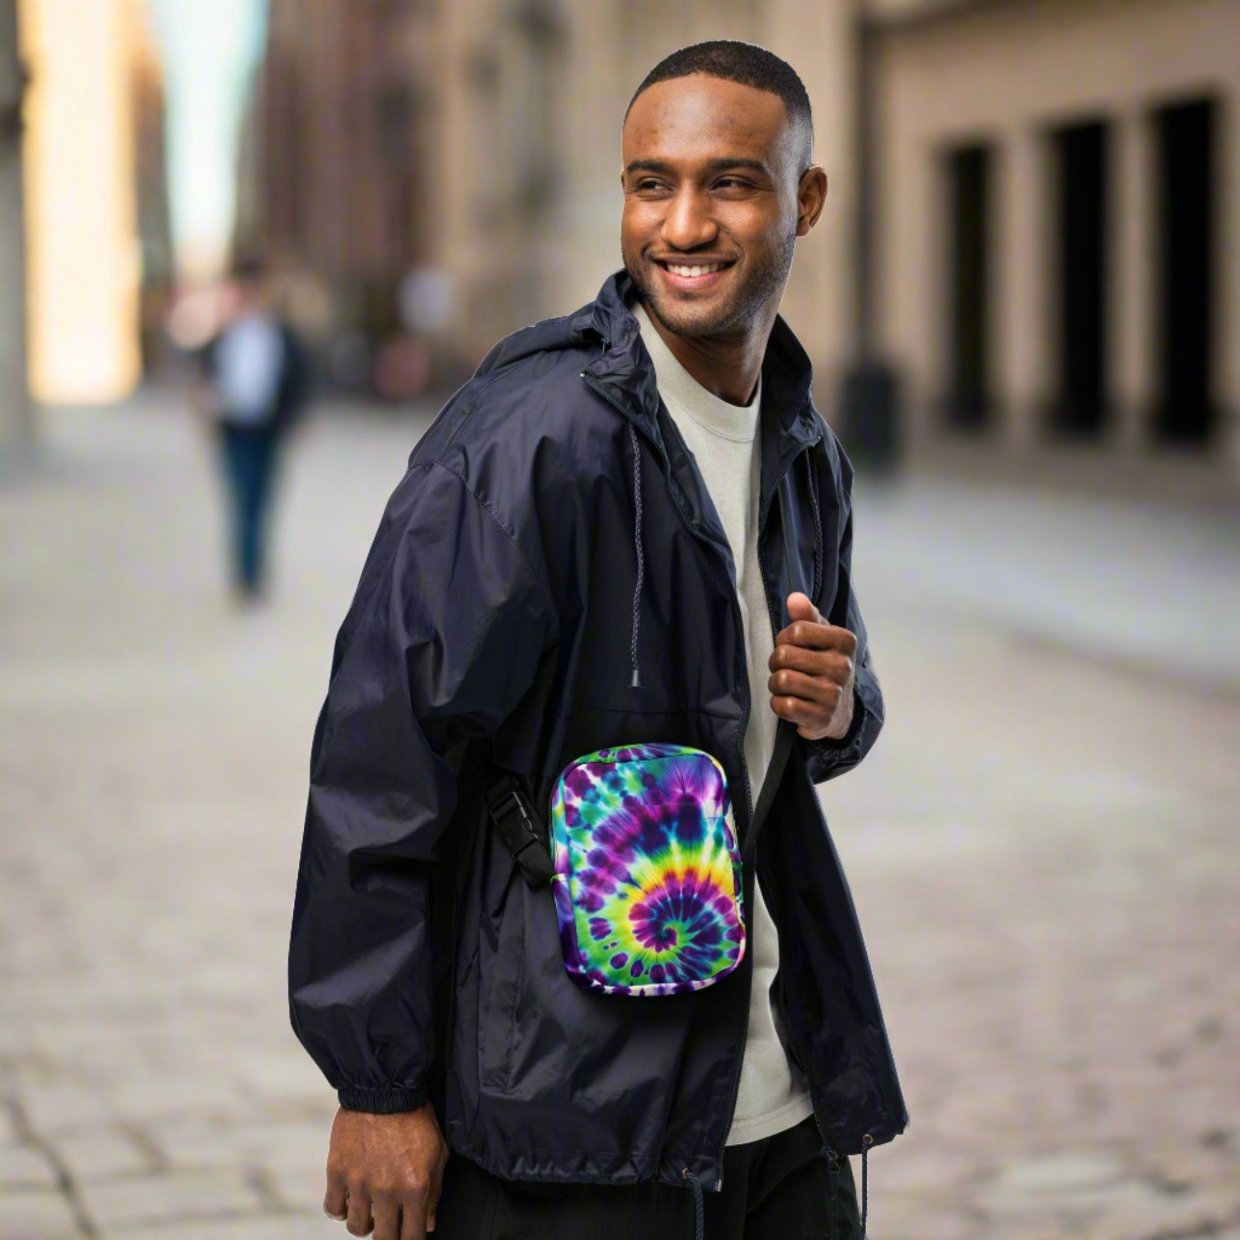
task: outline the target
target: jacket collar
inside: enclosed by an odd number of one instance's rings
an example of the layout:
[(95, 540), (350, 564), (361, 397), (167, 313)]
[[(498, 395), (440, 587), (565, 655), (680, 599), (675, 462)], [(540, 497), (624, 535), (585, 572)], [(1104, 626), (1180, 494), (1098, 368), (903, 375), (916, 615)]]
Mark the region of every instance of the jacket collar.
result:
[[(616, 407), (638, 425), (644, 433), (662, 445), (658, 424), (659, 397), (654, 369), (640, 337), (640, 328), (628, 304), (636, 295), (632, 279), (623, 269), (607, 279), (594, 303), (588, 307), (591, 328), (603, 341), (603, 352), (584, 369), (606, 390)], [(822, 437), (822, 424), (811, 399), (813, 371), (808, 355), (782, 317), (778, 315), (772, 330), (762, 368), (763, 388), (762, 444), (765, 459), (775, 466)]]

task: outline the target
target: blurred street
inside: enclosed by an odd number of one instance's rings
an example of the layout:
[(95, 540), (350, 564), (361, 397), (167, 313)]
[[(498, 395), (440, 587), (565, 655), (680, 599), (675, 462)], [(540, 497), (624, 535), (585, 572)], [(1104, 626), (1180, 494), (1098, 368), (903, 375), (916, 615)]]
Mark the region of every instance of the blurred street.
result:
[[(865, 929), (911, 1113), (910, 1131), (870, 1157), (871, 1240), (1167, 1240), (1240, 1236), (1240, 559), (1240, 513), (920, 480), (884, 485), (861, 479), (853, 562), (890, 711), (883, 739), (863, 768), (822, 791)], [(0, 479), (5, 555), (0, 572), (0, 833), (0, 1239), (285, 1240), (346, 1235), (321, 1215), (322, 1169), (335, 1098), (288, 1029), (284, 969), (310, 740), (340, 622), (382, 507), (425, 421), (354, 407), (315, 419), (293, 442), (278, 509), (273, 599), (257, 611), (231, 607), (226, 594), (218, 481), (203, 433), (172, 399), (147, 394), (121, 410), (50, 416), (36, 468)]]

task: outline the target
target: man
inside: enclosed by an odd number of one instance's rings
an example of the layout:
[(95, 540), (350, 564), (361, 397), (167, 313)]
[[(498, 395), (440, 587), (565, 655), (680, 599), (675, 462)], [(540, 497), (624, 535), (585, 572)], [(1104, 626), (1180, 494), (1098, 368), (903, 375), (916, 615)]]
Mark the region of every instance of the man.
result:
[(266, 582), (265, 529), (281, 439), (301, 410), (306, 395), (306, 362), (296, 334), (279, 316), (268, 290), (265, 269), (260, 259), (246, 258), (237, 264), (233, 282), (234, 306), (228, 322), (201, 354), (202, 384), (194, 396), (201, 410), (214, 420), (230, 507), (232, 577), (235, 591), (244, 602), (260, 599)]
[[(427, 431), (389, 504), (337, 643), (329, 692), (316, 732), (290, 960), (292, 1021), (340, 1097), (327, 1165), (326, 1212), (378, 1240), (421, 1237), (689, 1237), (861, 1235), (848, 1158), (901, 1133), (907, 1119), (855, 913), (812, 786), (859, 763), (882, 725), (882, 700), (851, 581), (850, 466), (811, 402), (809, 361), (777, 311), (796, 245), (821, 215), (827, 178), (812, 162), (809, 100), (794, 71), (760, 47), (718, 41), (681, 50), (657, 66), (637, 90), (623, 125), (623, 271), (577, 314), (528, 327), (499, 344)], [(734, 973), (695, 992), (641, 999), (580, 989), (566, 973), (542, 844), (557, 774), (581, 754), (651, 741), (705, 749), (725, 768), (741, 843), (746, 949)]]

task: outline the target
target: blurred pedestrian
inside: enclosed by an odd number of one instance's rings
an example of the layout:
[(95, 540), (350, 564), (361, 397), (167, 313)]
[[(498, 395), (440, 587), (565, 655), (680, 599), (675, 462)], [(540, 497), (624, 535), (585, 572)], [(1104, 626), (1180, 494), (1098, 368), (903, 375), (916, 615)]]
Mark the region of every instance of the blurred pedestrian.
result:
[[(809, 359), (777, 311), (798, 242), (818, 223), (828, 184), (812, 157), (811, 105), (797, 73), (764, 48), (718, 41), (674, 52), (639, 85), (623, 124), (622, 270), (576, 314), (537, 323), (498, 344), (421, 440), (387, 508), (336, 645), (328, 695), (316, 730), (289, 959), (291, 1014), (296, 1033), (338, 1092), (323, 1206), (353, 1233), (389, 1240), (517, 1238), (854, 1238), (863, 1234), (866, 1156), (908, 1121), (858, 923), (813, 784), (852, 769), (875, 743), (884, 709), (851, 576), (850, 464), (812, 403)], [(860, 1211), (847, 1155), (863, 1156)]]
[(239, 262), (233, 274), (231, 307), (225, 325), (200, 352), (201, 380), (194, 397), (198, 405), (213, 421), (229, 504), (230, 548), (233, 586), (240, 598), (249, 601), (261, 598), (267, 581), (266, 528), (282, 441), (302, 410), (307, 394), (307, 363), (303, 344), (278, 310), (262, 260), (249, 257)]

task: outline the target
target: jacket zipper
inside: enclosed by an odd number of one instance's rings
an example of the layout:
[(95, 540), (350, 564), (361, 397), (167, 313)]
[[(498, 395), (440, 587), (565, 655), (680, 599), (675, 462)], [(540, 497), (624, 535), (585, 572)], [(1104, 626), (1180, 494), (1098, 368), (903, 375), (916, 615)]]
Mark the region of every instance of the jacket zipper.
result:
[[(811, 1109), (823, 1148), (836, 1160), (841, 1156), (828, 1137), (819, 1114), (808, 1069), (808, 1058), (792, 1013), (785, 1012), (784, 1028), (793, 1044), (794, 1057), (810, 1091), (811, 1099)], [(795, 585), (791, 571), (791, 554), (787, 528), (782, 531), (785, 568), (789, 575), (789, 587)], [(773, 905), (772, 913), (778, 927), (782, 912), (783, 893), (776, 890), (769, 902)], [(774, 633), (778, 633), (780, 617), (768, 593), (766, 600)], [(867, 1152), (874, 1142), (870, 1133), (863, 1135), (863, 1151)], [(766, 575), (761, 553), (761, 538), (759, 534), (758, 558), (763, 570), (764, 594)], [(753, 841), (755, 886), (758, 881), (755, 837)], [(781, 979), (779, 990), (781, 997), (786, 983)], [(777, 485), (782, 485), (786, 470), (780, 476)]]
[[(739, 1088), (739, 1080), (747, 1041), (748, 1019), (752, 988), (752, 953), (750, 953), (750, 967), (746, 972), (744, 1016), (739, 1050), (733, 1060), (728, 1120), (716, 1158), (718, 1168), (717, 1189), (722, 1187), (723, 1160)], [(747, 672), (743, 682), (741, 725), (737, 732), (735, 746), (738, 767), (741, 773), (747, 811), (746, 826), (752, 822), (753, 804), (751, 783), (744, 757), (743, 742), (750, 715), (751, 703)], [(630, 422), (628, 414), (603, 386), (585, 371), (580, 375), (587, 385)], [(706, 545), (718, 556), (718, 550), (710, 540), (693, 528), (674, 493), (669, 491), (672, 502), (684, 526), (694, 538)], [(735, 588), (729, 580), (733, 616), (739, 652), (746, 650), (740, 610)], [(643, 436), (662, 457), (666, 469), (667, 463), (665, 452), (647, 436)], [(756, 858), (755, 854), (754, 879), (756, 885)]]
[[(812, 445), (802, 445), (781, 462), (770, 493), (760, 507), (757, 536), (759, 564), (773, 637), (779, 628), (766, 584), (767, 572), (761, 551), (762, 535), (775, 494), (795, 461)], [(752, 953), (750, 953), (750, 968), (747, 973), (745, 1018), (738, 1055), (734, 1057), (731, 1083), (728, 1122), (716, 1158), (719, 1169), (717, 1187), (722, 1188), (722, 1171), (728, 1135), (734, 1114), (747, 1039), (749, 1010), (752, 1000)], [(750, 716), (752, 703), (746, 670), (741, 721), (735, 745), (747, 805), (747, 826), (751, 826), (754, 812), (751, 781), (744, 757), (743, 742)], [(589, 372), (581, 371), (581, 377), (591, 389), (628, 420), (633, 421), (615, 398)], [(738, 648), (743, 652), (746, 648), (736, 589), (729, 580)], [(715, 544), (695, 530), (672, 491), (671, 499), (684, 526), (691, 534), (718, 554)], [(751, 855), (755, 892), (757, 888), (756, 836), (751, 835), (747, 852)], [(668, 461), (660, 446), (644, 435), (653, 448), (661, 454), (665, 468)], [(826, 1137), (815, 1107), (815, 1122), (825, 1143)]]
[[(779, 476), (759, 520), (759, 534), (758, 557), (763, 576), (764, 590), (773, 635), (778, 634), (782, 617), (777, 607), (773, 606), (771, 597), (765, 586), (767, 578), (766, 566), (762, 558), (761, 532), (775, 492), (782, 484), (794, 462), (801, 456), (798, 452), (788, 463)], [(824, 1146), (831, 1148), (815, 1102), (804, 1048), (795, 1025), (795, 1019), (789, 1018), (784, 1020), (784, 1026), (792, 1041), (799, 1068), (811, 1093), (811, 1109), (820, 1138)], [(784, 527), (781, 531), (783, 549), (789, 589), (800, 584), (793, 578), (788, 528)], [(775, 892), (773, 899), (774, 911), (777, 916), (782, 909), (782, 892)], [(758, 882), (756, 843), (756, 836), (752, 842), (754, 853), (754, 873), (755, 887)], [(780, 992), (782, 996), (783, 985), (781, 981)]]
[[(762, 536), (773, 500), (795, 460), (822, 440), (820, 436), (811, 442), (800, 445), (781, 462), (769, 493), (760, 507), (758, 527), (758, 558), (773, 635), (779, 632), (778, 613), (772, 608), (770, 594), (766, 587), (767, 573), (761, 550)], [(739, 1082), (747, 1040), (748, 1018), (752, 988), (752, 960), (747, 976), (745, 1018), (739, 1051), (734, 1061), (730, 1095), (728, 1126), (716, 1157), (719, 1170), (717, 1188), (721, 1188), (724, 1153), (739, 1090)], [(751, 784), (743, 752), (743, 740), (750, 714), (751, 702), (746, 677), (741, 729), (738, 733), (736, 745), (738, 764), (742, 774), (749, 821), (752, 825), (753, 809)], [(625, 409), (592, 375), (583, 370), (580, 374), (586, 385), (628, 420), (632, 421)], [(675, 494), (671, 491), (671, 498), (682, 523), (694, 537), (714, 548), (714, 544), (697, 532), (687, 518)], [(821, 1120), (810, 1087), (812, 1111), (817, 1129), (825, 1147), (834, 1151)], [(793, 1019), (785, 1022), (803, 1065), (808, 1062)], [(740, 647), (744, 651), (744, 637), (738, 601), (732, 588), (733, 613)], [(754, 886), (758, 885), (756, 847), (756, 835), (749, 842), (753, 860)], [(648, 435), (644, 435), (653, 448), (661, 453), (665, 469), (668, 464), (666, 456)], [(873, 1138), (867, 1132), (862, 1142), (866, 1148), (873, 1144)], [(809, 1084), (809, 1075), (802, 1065), (801, 1071)], [(789, 555), (785, 532), (785, 557)]]

